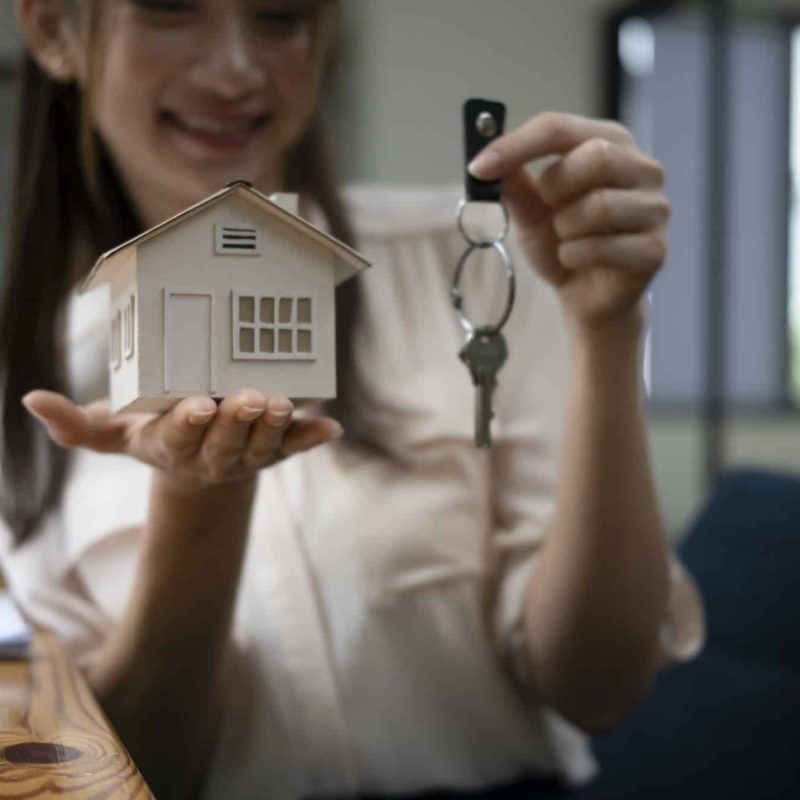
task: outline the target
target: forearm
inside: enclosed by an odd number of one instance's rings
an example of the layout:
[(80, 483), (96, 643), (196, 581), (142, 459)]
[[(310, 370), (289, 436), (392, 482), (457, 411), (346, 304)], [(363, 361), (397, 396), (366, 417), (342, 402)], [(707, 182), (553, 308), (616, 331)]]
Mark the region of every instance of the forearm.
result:
[(245, 546), (255, 483), (254, 479), (191, 491), (156, 470), (153, 481), (148, 519), (144, 533), (144, 545), (134, 591), (124, 616), (107, 641), (87, 678), (124, 742), (159, 797), (190, 796), (213, 742), (221, 701), (221, 673), (230, 638), (231, 621)]
[(658, 660), (658, 633), (664, 617), (668, 592), (667, 559), (649, 463), (641, 393), (639, 320), (638, 315), (616, 328), (590, 337), (572, 334), (572, 367), (565, 422), (565, 433), (554, 513), (539, 563), (529, 586), (525, 612), (525, 626), (536, 686), (545, 700), (582, 727), (595, 730), (611, 727), (642, 698), (652, 681)]

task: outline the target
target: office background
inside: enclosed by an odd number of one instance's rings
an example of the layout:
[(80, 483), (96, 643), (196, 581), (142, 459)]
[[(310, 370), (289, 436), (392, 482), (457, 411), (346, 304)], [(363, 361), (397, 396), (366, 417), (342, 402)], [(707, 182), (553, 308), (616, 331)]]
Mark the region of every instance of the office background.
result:
[[(468, 0), (346, 0), (340, 70), (336, 80), (332, 109), (336, 138), (347, 178), (356, 181), (426, 184), (458, 183), (462, 174), (459, 105), (467, 95), (502, 98), (509, 106), (509, 127), (542, 110), (555, 109), (590, 115), (603, 114), (608, 106), (608, 27), (610, 15), (625, 5), (611, 0), (493, 0), (492, 4)], [(702, 503), (708, 487), (702, 405), (690, 396), (684, 402), (660, 403), (655, 396), (648, 418), (660, 500), (669, 532), (677, 536)], [(800, 471), (800, 420), (787, 390), (788, 402), (741, 404), (728, 415), (722, 439), (721, 467), (755, 463)], [(13, 106), (10, 69), (19, 51), (11, 2), (0, 5), (0, 213), (6, 218), (10, 118)], [(669, 334), (669, 320), (662, 321), (649, 366), (652, 386), (662, 388), (667, 362), (659, 360), (660, 345)], [(791, 9), (790, 2), (754, 1), (734, 4), (743, 15)], [(787, 278), (781, 290), (788, 308), (790, 283)], [(696, 171), (704, 168), (701, 159), (690, 166)], [(749, 26), (762, 26), (761, 18), (748, 21)], [(681, 253), (681, 242), (673, 242), (673, 252)], [(756, 81), (746, 91), (761, 92)], [(680, 198), (681, 186), (668, 186)], [(680, 270), (680, 265), (669, 263), (666, 270)]]

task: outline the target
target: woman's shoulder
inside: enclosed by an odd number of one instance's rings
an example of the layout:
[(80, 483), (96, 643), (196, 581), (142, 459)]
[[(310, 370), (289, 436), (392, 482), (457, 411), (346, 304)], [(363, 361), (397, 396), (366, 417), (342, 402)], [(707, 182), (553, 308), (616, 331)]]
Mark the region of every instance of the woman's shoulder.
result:
[(404, 184), (379, 184), (359, 183), (346, 186), (342, 194), (359, 238), (388, 238), (450, 232), (454, 231), (458, 203), (464, 192), (458, 185), (438, 186)]

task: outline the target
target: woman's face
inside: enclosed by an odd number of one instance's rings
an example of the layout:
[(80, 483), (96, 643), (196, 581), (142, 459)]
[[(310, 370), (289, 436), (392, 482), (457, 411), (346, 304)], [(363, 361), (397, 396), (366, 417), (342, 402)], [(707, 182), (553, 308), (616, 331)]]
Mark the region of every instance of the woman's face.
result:
[(98, 128), (146, 225), (153, 225), (236, 179), (248, 180), (266, 192), (280, 190), (289, 154), (305, 130), (315, 109), (322, 57), (314, 41), (319, 0), (110, 0), (101, 21), (102, 54), (94, 83), (93, 108)]

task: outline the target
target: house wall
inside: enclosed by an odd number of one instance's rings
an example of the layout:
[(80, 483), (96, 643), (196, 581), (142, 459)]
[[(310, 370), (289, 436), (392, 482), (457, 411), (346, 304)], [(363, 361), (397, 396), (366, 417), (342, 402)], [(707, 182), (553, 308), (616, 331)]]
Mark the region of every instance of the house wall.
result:
[[(138, 360), (139, 344), (134, 335), (134, 348), (132, 357), (127, 357), (122, 353), (120, 365), (117, 369), (110, 366), (110, 398), (112, 409), (118, 410), (135, 400), (138, 395)], [(136, 263), (136, 251), (132, 249), (124, 258), (123, 264), (119, 267), (111, 283), (110, 303), (111, 309), (107, 324), (109, 338), (112, 320), (119, 309), (120, 313), (132, 295), (137, 296)], [(120, 335), (122, 335), (123, 318), (121, 312), (121, 328)], [(134, 319), (134, 332), (138, 328)], [(138, 307), (138, 297), (134, 304)]]
[[(220, 396), (245, 387), (257, 388), (267, 393), (281, 393), (294, 398), (327, 398), (335, 395), (334, 257), (328, 250), (277, 220), (268, 217), (247, 200), (232, 195), (139, 247), (139, 313), (141, 353), (140, 374), (140, 396), (158, 399), (164, 395), (164, 288), (209, 291), (213, 294), (213, 364), (215, 393)], [(312, 293), (315, 299), (315, 348), (317, 359), (313, 361), (232, 360), (232, 290), (257, 294), (292, 294), (300, 291)], [(232, 224), (244, 222), (254, 225), (261, 231), (261, 256), (214, 255), (214, 227), (216, 223)], [(170, 393), (163, 402), (149, 403), (147, 408), (166, 408), (179, 393)]]

